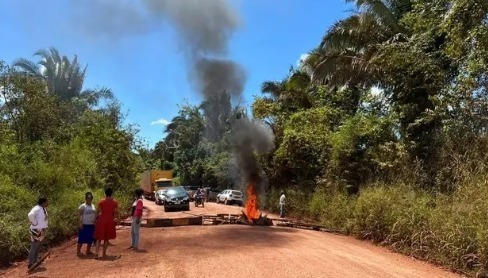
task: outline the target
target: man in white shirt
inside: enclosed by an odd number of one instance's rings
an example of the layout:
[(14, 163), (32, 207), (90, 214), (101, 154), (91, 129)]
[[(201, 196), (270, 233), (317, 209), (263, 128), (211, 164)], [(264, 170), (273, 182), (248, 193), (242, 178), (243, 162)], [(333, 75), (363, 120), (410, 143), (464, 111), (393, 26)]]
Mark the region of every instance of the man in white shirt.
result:
[(283, 218), (285, 217), (285, 209), (286, 197), (284, 192), (282, 191), (280, 194), (279, 204), (280, 208), (280, 217)]
[(29, 253), (29, 259), (28, 268), (30, 269), (31, 266), (36, 263), (39, 258), (39, 254), (41, 243), (45, 236), (46, 229), (48, 228), (48, 215), (46, 209), (48, 206), (48, 199), (45, 197), (41, 197), (38, 199), (38, 203), (28, 214), (28, 218), (31, 224), (30, 227), (31, 245)]

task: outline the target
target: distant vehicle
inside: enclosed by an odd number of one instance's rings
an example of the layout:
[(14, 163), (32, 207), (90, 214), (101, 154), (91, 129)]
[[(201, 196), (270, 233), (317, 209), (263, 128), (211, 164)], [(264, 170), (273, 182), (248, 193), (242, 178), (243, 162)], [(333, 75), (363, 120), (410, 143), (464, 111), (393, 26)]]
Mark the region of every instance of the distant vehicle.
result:
[(211, 201), (215, 201), (217, 200), (217, 196), (221, 191), (221, 189), (211, 188), (207, 188), (207, 202)]
[(190, 201), (194, 201), (194, 195), (196, 191), (199, 187), (200, 186), (184, 186), (185, 189), (189, 196), (190, 200)]
[(160, 189), (173, 186), (172, 180), (173, 178), (173, 170), (147, 170), (141, 174), (140, 188), (144, 190), (144, 194), (146, 198), (151, 200), (155, 200), (156, 191)]
[(216, 202), (219, 203), (223, 202), (226, 205), (233, 204), (237, 204), (240, 206), (244, 205), (243, 204), (243, 196), (242, 192), (237, 190), (227, 189), (218, 194), (216, 198)]
[(172, 209), (178, 209), (188, 211), (190, 210), (190, 206), (189, 204), (190, 202), (188, 194), (185, 189), (181, 186), (176, 186), (178, 187), (174, 187), (168, 188), (169, 189), (165, 192), (164, 205), (164, 211), (166, 212)]
[(155, 196), (155, 201), (156, 205), (160, 205), (164, 204), (164, 201), (166, 197), (166, 195), (165, 195), (167, 191), (170, 187), (162, 189), (160, 189), (156, 191)]

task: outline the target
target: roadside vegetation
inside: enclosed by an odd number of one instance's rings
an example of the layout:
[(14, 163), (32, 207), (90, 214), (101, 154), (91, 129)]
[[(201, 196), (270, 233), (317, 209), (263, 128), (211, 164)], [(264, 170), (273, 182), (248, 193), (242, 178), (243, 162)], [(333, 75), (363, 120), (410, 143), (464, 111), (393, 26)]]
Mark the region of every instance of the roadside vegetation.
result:
[(23, 59), (17, 60), (11, 67), (0, 61), (0, 195), (2, 199), (0, 205), (0, 266), (6, 266), (11, 262), (26, 256), (29, 242), (27, 213), (36, 204), (39, 194), (49, 197), (49, 231), (46, 244), (53, 244), (69, 238), (76, 232), (77, 223), (76, 212), (78, 207), (84, 200), (84, 192), (93, 191), (96, 200), (102, 197), (104, 188), (110, 186), (115, 189), (115, 197), (119, 200), (122, 210), (126, 210), (133, 189), (137, 187), (136, 175), (142, 168), (141, 160), (132, 149), (137, 145), (136, 131), (133, 127), (121, 125), (123, 118), (117, 101), (109, 89), (84, 89), (83, 84), (86, 69), (79, 64), (76, 58), (70, 60), (66, 57), (61, 57), (55, 48), (38, 51), (39, 63)]

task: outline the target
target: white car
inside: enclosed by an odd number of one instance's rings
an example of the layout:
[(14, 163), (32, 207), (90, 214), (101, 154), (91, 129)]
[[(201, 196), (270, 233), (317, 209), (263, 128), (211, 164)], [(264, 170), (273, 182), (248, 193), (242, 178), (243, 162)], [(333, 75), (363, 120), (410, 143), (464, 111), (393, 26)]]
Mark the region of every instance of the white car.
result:
[(240, 206), (244, 205), (243, 204), (243, 196), (242, 192), (237, 190), (227, 189), (218, 194), (216, 198), (216, 202), (219, 203), (223, 202), (223, 203), (227, 205), (230, 204), (236, 204), (236, 203)]
[(161, 205), (165, 203), (164, 202), (166, 197), (166, 195), (165, 195), (168, 189), (161, 189), (155, 192), (155, 202), (157, 205)]

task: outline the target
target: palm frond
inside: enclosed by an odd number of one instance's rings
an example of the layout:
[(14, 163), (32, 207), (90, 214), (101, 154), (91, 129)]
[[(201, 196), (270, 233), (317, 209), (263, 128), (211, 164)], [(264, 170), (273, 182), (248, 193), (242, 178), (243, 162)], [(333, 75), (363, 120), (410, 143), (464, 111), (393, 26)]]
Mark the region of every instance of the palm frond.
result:
[(369, 44), (376, 43), (380, 43), (388, 39), (391, 35), (387, 29), (377, 23), (377, 20), (369, 14), (356, 14), (346, 19), (336, 22), (325, 35), (322, 40), (319, 47), (324, 49), (327, 52), (333, 52), (342, 51), (346, 49), (349, 50), (359, 51)]
[(92, 89), (86, 90), (82, 92), (79, 94), (79, 98), (83, 100), (91, 106), (95, 106), (98, 105), (99, 101), (103, 99), (106, 100), (112, 100), (114, 99), (114, 95), (112, 91), (110, 89), (106, 88), (102, 88), (100, 89)]
[(393, 13), (389, 6), (387, 4), (385, 0), (346, 0), (346, 2), (355, 3), (358, 8), (362, 11), (370, 14), (377, 18), (380, 23), (391, 30), (394, 33), (401, 33), (405, 31), (400, 25), (397, 17)]
[(19, 58), (21, 59), (16, 59), (12, 64), (13, 67), (16, 67), (29, 74), (37, 76), (41, 76), (41, 75), (39, 71), (38, 65), (32, 61), (28, 60), (29, 59)]
[(262, 83), (261, 88), (262, 93), (268, 93), (276, 97), (277, 97), (281, 94), (279, 93), (284, 90), (284, 83), (282, 82), (271, 81), (267, 81)]

